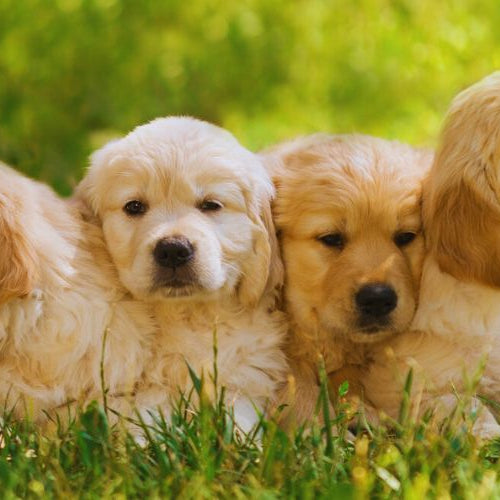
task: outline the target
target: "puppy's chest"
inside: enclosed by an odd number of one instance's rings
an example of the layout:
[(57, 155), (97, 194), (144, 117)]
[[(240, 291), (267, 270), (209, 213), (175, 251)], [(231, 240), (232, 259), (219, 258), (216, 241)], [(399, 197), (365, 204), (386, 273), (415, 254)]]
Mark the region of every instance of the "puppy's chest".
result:
[(194, 328), (190, 325), (162, 325), (163, 332), (161, 345), (157, 347), (166, 353), (174, 353), (182, 355), (193, 367), (197, 366), (202, 367), (208, 364), (212, 365), (215, 357), (220, 365), (225, 365), (229, 362), (234, 363), (250, 357), (258, 351), (259, 338), (262, 334), (250, 325), (244, 325), (227, 322), (217, 322), (212, 325), (204, 325), (204, 327)]
[(284, 328), (280, 328), (280, 322), (273, 315), (261, 314), (242, 314), (211, 317), (205, 315), (201, 321), (178, 322), (179, 318), (163, 317), (160, 321), (162, 332), (161, 337), (154, 347), (154, 356), (164, 368), (162, 377), (175, 377), (175, 373), (188, 365), (197, 373), (212, 374), (216, 362), (219, 384), (229, 386), (252, 386), (259, 380), (263, 383), (281, 369), (284, 370), (280, 347), (284, 334)]
[(345, 343), (341, 342), (334, 345), (329, 345), (324, 351), (325, 368), (328, 382), (329, 389), (332, 399), (336, 400), (338, 396), (340, 386), (347, 381), (350, 396), (360, 397), (363, 392), (363, 381), (373, 361), (373, 356), (371, 350), (360, 344)]
[(360, 371), (369, 366), (373, 360), (373, 355), (370, 349), (361, 344), (348, 343), (340, 341), (331, 341), (329, 342), (325, 342), (321, 349), (321, 353), (324, 360), (326, 372), (329, 373), (340, 370), (347, 366), (358, 367)]

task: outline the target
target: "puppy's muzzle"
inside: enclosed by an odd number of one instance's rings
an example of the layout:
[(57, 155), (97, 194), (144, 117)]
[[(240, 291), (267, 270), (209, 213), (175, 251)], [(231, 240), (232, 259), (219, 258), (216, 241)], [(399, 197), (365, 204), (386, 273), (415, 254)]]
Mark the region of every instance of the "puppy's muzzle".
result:
[(390, 285), (383, 283), (370, 283), (361, 287), (355, 294), (355, 303), (363, 326), (380, 325), (387, 323), (389, 314), (396, 308), (398, 301), (398, 297), (395, 291)]
[(192, 260), (194, 256), (194, 249), (191, 243), (187, 238), (180, 236), (175, 236), (173, 237), (165, 238), (158, 241), (153, 251), (154, 258), (157, 264), (163, 268), (176, 269), (184, 266)]

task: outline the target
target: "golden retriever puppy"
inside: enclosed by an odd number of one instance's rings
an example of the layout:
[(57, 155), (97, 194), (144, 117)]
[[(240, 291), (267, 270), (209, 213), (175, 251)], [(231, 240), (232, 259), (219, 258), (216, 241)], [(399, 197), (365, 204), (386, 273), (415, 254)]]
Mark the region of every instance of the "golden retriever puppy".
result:
[(374, 346), (407, 330), (413, 318), (416, 309), (424, 246), (421, 223), (421, 185), (431, 162), (431, 154), (397, 143), (360, 135), (314, 135), (280, 145), (263, 154), (277, 186), (277, 196), (274, 207), (276, 225), (280, 235), (285, 271), (285, 302), (292, 323), (287, 349), (294, 381), (281, 398), (291, 403), (289, 414), (300, 422), (312, 415), (319, 394), (318, 361), (322, 357), (334, 394), (341, 380), (349, 379), (351, 395), (361, 390), (360, 380), (371, 360)]
[(137, 128), (125, 137), (107, 145), (93, 155), (89, 171), (77, 190), (77, 197), (83, 201), (102, 226), (107, 246), (122, 282), (135, 297), (152, 306), (162, 330), (154, 345), (154, 359), (150, 364), (139, 398), (143, 407), (159, 406), (167, 417), (180, 392), (188, 393), (192, 387), (188, 366), (196, 373), (205, 375), (205, 389), (210, 393), (213, 388), (213, 366), (217, 363), (218, 385), (226, 387), (226, 401), (233, 407), (237, 423), (244, 430), (251, 429), (286, 371), (285, 358), (281, 350), (285, 327), (283, 315), (275, 310), (276, 287), (281, 279), (281, 268), (269, 206), (274, 193), (272, 183), (258, 157), (242, 147), (230, 133), (212, 125), (189, 117), (170, 117), (158, 119)]
[[(424, 222), (427, 249), (422, 278), (420, 304), (410, 332), (396, 339), (387, 355), (383, 349), (377, 356), (378, 362), (372, 364), (364, 383), (368, 398), (380, 409), (396, 417), (401, 399), (403, 379), (411, 366), (415, 371), (413, 412), (416, 417), (430, 407), (442, 418), (458, 403), (454, 392), (464, 390), (478, 374), (480, 365), (484, 365), (477, 390), (498, 401), (500, 394), (500, 72), (494, 74), (458, 95), (453, 102), (446, 121), (437, 155), (424, 189)], [(500, 435), (500, 427), (488, 409), (483, 408), (471, 431), (478, 436), (487, 438)], [(473, 406), (479, 406), (478, 400), (472, 400)]]
[[(70, 403), (82, 403), (103, 397), (103, 389), (107, 390), (110, 403), (122, 405), (142, 374), (148, 350), (147, 345), (154, 330), (152, 318), (144, 304), (133, 300), (119, 282), (110, 264), (104, 245), (95, 229), (83, 221), (76, 209), (45, 186), (22, 176), (4, 165), (0, 165), (0, 396), (2, 408), (18, 417), (28, 416), (36, 421), (44, 420), (45, 413)], [(104, 372), (101, 378), (101, 362)]]

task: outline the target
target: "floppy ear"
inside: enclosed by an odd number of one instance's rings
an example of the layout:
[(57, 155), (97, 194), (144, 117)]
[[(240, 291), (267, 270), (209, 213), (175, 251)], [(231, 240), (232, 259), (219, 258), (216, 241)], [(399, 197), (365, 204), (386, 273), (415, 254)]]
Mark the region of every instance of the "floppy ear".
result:
[(97, 188), (100, 183), (99, 180), (103, 167), (113, 160), (116, 153), (116, 146), (119, 140), (112, 140), (106, 144), (101, 148), (93, 153), (90, 158), (90, 165), (84, 177), (76, 188), (73, 200), (77, 202), (79, 206), (79, 210), (86, 219), (97, 218), (98, 216), (101, 194)]
[(428, 246), (441, 268), (458, 279), (469, 281), (476, 281), (496, 287), (500, 286), (500, 214), (497, 209), (491, 207), (466, 184), (462, 182), (458, 186), (452, 187), (436, 194), (432, 202), (432, 206), (425, 209), (428, 214), (426, 226)]
[(86, 219), (96, 216), (97, 208), (97, 204), (95, 198), (93, 182), (93, 175), (89, 171), (77, 186), (74, 193), (73, 200), (77, 206), (79, 211), (83, 216)]
[(261, 201), (261, 206), (250, 210), (250, 217), (254, 225), (254, 243), (252, 255), (244, 263), (242, 270), (243, 276), (238, 287), (238, 296), (241, 303), (248, 308), (254, 307), (264, 295), (276, 293), (283, 283), (284, 275), (283, 265), (280, 256), (279, 247), (271, 212), (271, 201), (269, 197)]
[(19, 206), (15, 201), (0, 192), (0, 304), (12, 298), (24, 296), (31, 292), (38, 278), (38, 258), (34, 247), (25, 228), (26, 221), (23, 221)]
[(253, 257), (245, 262), (243, 270), (244, 275), (239, 288), (239, 296), (241, 303), (249, 307), (254, 306), (264, 294), (274, 292), (279, 299), (279, 290), (283, 286), (285, 273), (271, 207), (272, 199), (275, 193), (275, 189), (279, 188), (282, 171), (289, 159), (295, 155), (292, 142), (278, 145), (260, 153), (259, 158), (266, 171), (271, 178), (275, 188), (272, 192), (272, 196), (268, 194), (260, 209), (250, 216), (258, 229), (254, 245)]
[(500, 73), (496, 73), (458, 95), (452, 105), (443, 132), (442, 141), (428, 180), (424, 186), (424, 225), (428, 248), (442, 269), (459, 279), (479, 282), (492, 286), (500, 286), (500, 184), (499, 180), (500, 166)]

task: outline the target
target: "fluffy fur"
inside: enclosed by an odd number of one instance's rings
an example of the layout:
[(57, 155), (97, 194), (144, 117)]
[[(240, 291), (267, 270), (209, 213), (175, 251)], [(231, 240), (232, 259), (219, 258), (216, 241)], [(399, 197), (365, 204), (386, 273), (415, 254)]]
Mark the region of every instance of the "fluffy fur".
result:
[[(291, 405), (289, 414), (301, 421), (311, 416), (319, 394), (318, 361), (322, 358), (335, 394), (338, 383), (347, 378), (351, 384), (351, 394), (360, 388), (357, 374), (369, 364), (375, 345), (407, 330), (415, 312), (423, 255), (423, 238), (421, 232), (421, 191), (422, 181), (431, 163), (431, 154), (397, 143), (360, 135), (333, 136), (315, 135), (281, 145), (265, 153), (265, 158), (277, 186), (277, 198), (274, 206), (275, 218), (280, 237), (286, 272), (285, 289), (286, 308), (292, 323), (287, 350), (292, 368), (293, 381), (281, 397)], [(359, 294), (366, 286), (380, 286), (391, 290), (394, 309), (386, 315), (374, 317), (363, 313), (359, 304)]]
[(149, 338), (154, 330), (154, 324), (145, 306), (130, 298), (115, 276), (98, 231), (83, 221), (77, 210), (67, 202), (60, 199), (47, 187), (24, 177), (4, 165), (0, 165), (0, 395), (2, 407), (17, 416), (29, 416), (40, 422), (46, 413), (73, 402), (82, 403), (94, 398), (102, 399), (100, 367), (102, 360), (104, 369), (104, 383), (109, 392), (109, 399), (122, 408), (143, 372)]
[[(214, 333), (217, 347), (218, 383), (226, 388), (227, 402), (234, 405), (236, 420), (245, 431), (253, 426), (257, 418), (253, 405), (261, 412), (285, 372), (285, 360), (281, 348), (284, 333), (284, 320), (273, 304), (282, 273), (270, 210), (273, 186), (259, 159), (241, 146), (231, 134), (210, 124), (190, 118), (169, 117), (157, 120), (137, 128), (124, 138), (109, 144), (94, 154), (88, 174), (77, 190), (77, 197), (83, 201), (102, 226), (107, 246), (122, 282), (134, 296), (151, 305), (161, 328), (161, 334), (155, 342), (154, 353), (141, 393), (143, 406), (158, 405), (168, 415), (172, 399), (177, 399), (180, 392), (189, 392), (191, 386), (188, 365), (198, 374), (205, 373), (207, 391), (212, 391), (209, 375), (214, 369)], [(189, 261), (172, 265), (160, 255), (163, 242), (170, 248), (176, 245)], [(130, 201), (143, 208), (139, 214), (131, 215), (127, 212)]]
[[(423, 271), (420, 305), (410, 333), (398, 338), (396, 342), (378, 354), (380, 362), (373, 364), (366, 378), (367, 395), (376, 406), (392, 416), (396, 416), (401, 398), (402, 379), (410, 367), (414, 367), (415, 375), (413, 412), (416, 416), (431, 407), (441, 418), (458, 402), (452, 391), (468, 389), (473, 379), (478, 377), (480, 365), (485, 365), (477, 390), (496, 401), (500, 396), (500, 160), (500, 73), (495, 73), (457, 96), (451, 106), (443, 131), (441, 143), (424, 192), (424, 220), (428, 250)], [(489, 411), (484, 407), (472, 431), (482, 437), (499, 436), (500, 428)], [(472, 400), (473, 406), (481, 406), (477, 400)]]

